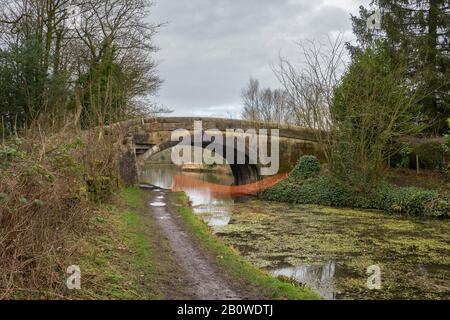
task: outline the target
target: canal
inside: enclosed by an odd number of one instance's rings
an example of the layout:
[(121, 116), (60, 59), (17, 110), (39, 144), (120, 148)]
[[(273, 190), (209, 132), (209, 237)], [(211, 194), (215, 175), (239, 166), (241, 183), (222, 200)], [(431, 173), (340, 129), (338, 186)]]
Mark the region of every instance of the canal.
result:
[[(182, 187), (192, 203), (194, 213), (203, 219), (224, 242), (231, 246), (252, 263), (276, 276), (289, 278), (316, 291), (326, 299), (450, 299), (450, 222), (446, 220), (416, 219), (390, 215), (381, 212), (331, 208), (311, 205), (295, 205), (264, 201), (254, 197), (233, 197), (222, 194), (218, 196), (194, 184)], [(141, 182), (154, 185), (161, 188), (171, 189), (174, 176), (184, 175), (199, 180), (230, 186), (235, 179), (224, 170), (203, 172), (186, 172), (171, 164), (148, 164), (142, 173)], [(368, 289), (374, 275), (367, 270), (374, 267), (380, 270), (381, 289)]]

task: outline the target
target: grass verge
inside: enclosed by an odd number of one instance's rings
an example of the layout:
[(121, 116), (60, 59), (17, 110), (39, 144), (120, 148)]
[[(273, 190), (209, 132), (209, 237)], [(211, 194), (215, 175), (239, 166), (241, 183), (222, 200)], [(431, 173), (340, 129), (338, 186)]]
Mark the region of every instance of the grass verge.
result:
[(164, 296), (158, 285), (158, 276), (161, 271), (156, 261), (149, 237), (150, 232), (146, 232), (146, 228), (151, 228), (151, 222), (144, 216), (142, 191), (136, 188), (128, 188), (121, 191), (118, 195), (114, 205), (103, 205), (90, 221), (89, 239), (84, 240), (80, 248), (81, 257), (78, 263), (81, 269), (82, 281), (82, 289), (72, 293), (74, 299), (123, 299), (127, 300), (156, 299), (162, 299)]
[(218, 265), (230, 278), (235, 280), (247, 288), (250, 288), (253, 294), (259, 298), (278, 299), (305, 300), (320, 299), (320, 296), (305, 288), (287, 279), (281, 278), (274, 278), (267, 273), (255, 267), (217, 237), (213, 235), (209, 227), (199, 218), (194, 215), (188, 203), (187, 196), (183, 193), (176, 193), (174, 196), (176, 201), (182, 206), (178, 210), (183, 221), (188, 230), (196, 237), (203, 248), (213, 257), (215, 257)]

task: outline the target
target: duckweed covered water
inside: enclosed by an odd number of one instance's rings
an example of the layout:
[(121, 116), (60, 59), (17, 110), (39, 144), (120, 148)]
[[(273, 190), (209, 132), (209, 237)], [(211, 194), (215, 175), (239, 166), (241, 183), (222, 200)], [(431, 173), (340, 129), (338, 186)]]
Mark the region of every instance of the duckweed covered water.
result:
[[(281, 204), (253, 199), (233, 207), (232, 218), (227, 226), (216, 227), (216, 233), (256, 265), (270, 271), (274, 274), (296, 279), (320, 293), (325, 299), (450, 299), (450, 224), (448, 220), (420, 220), (409, 217), (392, 216), (379, 212), (339, 209), (316, 206)], [(382, 285), (380, 290), (369, 290), (367, 286), (368, 275), (367, 268), (373, 265), (380, 266)]]

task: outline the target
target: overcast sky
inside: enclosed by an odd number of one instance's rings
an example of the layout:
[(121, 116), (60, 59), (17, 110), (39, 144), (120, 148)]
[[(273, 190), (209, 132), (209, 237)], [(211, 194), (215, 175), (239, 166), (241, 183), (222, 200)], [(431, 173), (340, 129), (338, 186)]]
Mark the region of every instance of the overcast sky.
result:
[(280, 87), (272, 71), (272, 66), (276, 65), (279, 54), (293, 61), (299, 61), (300, 57), (295, 42), (305, 39), (323, 39), (326, 34), (333, 36), (341, 32), (348, 39), (352, 39), (350, 13), (357, 13), (360, 4), (368, 5), (369, 0), (155, 0), (151, 18), (155, 22), (168, 22), (155, 39), (160, 50), (156, 58), (160, 62), (159, 72), (164, 82), (156, 101), (175, 111), (173, 115), (180, 116), (213, 116), (222, 117), (239, 116), (241, 111), (240, 93), (250, 77), (258, 78), (263, 86)]

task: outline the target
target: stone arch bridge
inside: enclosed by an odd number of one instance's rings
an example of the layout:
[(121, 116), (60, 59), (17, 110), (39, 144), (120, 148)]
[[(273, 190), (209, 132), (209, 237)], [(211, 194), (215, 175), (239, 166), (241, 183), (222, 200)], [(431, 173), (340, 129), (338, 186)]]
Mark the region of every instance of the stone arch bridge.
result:
[[(216, 130), (224, 133), (228, 130), (245, 130), (254, 129), (259, 133), (261, 129), (266, 129), (270, 133), (270, 129), (279, 129), (279, 173), (288, 172), (292, 169), (301, 155), (312, 154), (323, 160), (317, 141), (317, 134), (313, 130), (292, 126), (281, 126), (263, 123), (229, 119), (192, 117), (157, 117), (159, 118), (132, 120), (117, 124), (111, 127), (119, 128), (124, 138), (122, 142), (119, 162), (120, 178), (125, 185), (136, 185), (139, 181), (139, 173), (146, 159), (157, 153), (176, 146), (179, 142), (172, 140), (172, 134), (174, 130), (183, 129), (189, 134), (194, 135), (194, 121), (201, 121), (203, 130)], [(247, 145), (245, 153), (246, 162), (242, 164), (230, 164), (235, 180), (235, 185), (245, 184), (260, 179), (262, 165), (249, 161), (249, 150)], [(205, 148), (210, 142), (201, 145)], [(229, 145), (224, 150), (226, 155)], [(233, 150), (235, 155), (240, 152)]]

